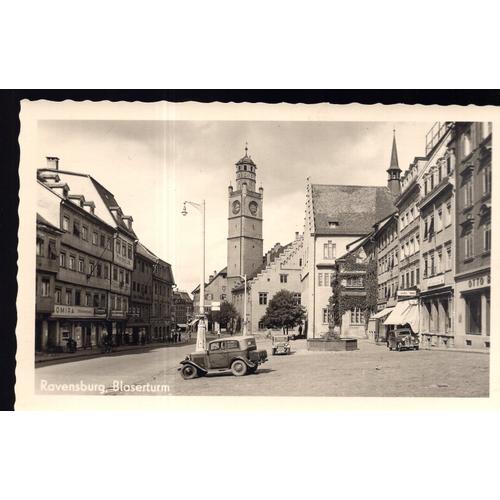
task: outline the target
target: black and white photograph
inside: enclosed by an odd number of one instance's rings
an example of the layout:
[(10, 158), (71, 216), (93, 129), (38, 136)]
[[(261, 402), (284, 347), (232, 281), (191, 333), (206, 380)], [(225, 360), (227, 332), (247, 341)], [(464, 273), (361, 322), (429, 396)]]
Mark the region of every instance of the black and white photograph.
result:
[(252, 105), (175, 105), (167, 103), (24, 103), (24, 109), (43, 109), (29, 128), (29, 151), (21, 159), (21, 181), (32, 190), (24, 224), (32, 239), (21, 262), (34, 286), (27, 294), (33, 309), (18, 334), (34, 371), (29, 406), (41, 398), (47, 406), (53, 396), (81, 397), (127, 397), (130, 405), (136, 397), (206, 396), (247, 397), (489, 398), (490, 392), (490, 341), (492, 221), (492, 119), (466, 119), (439, 109), (439, 121), (405, 107), (392, 114), (382, 108), (374, 120), (360, 104), (352, 109), (306, 108), (307, 120), (290, 109)]

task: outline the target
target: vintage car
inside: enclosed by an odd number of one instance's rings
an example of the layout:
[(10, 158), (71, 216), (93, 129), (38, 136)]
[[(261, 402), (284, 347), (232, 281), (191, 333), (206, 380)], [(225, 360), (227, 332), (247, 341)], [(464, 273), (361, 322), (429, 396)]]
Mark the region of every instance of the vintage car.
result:
[(419, 342), (418, 335), (412, 332), (411, 328), (396, 328), (396, 329), (389, 331), (387, 337), (387, 345), (390, 351), (394, 350), (398, 351), (405, 350), (419, 350)]
[(230, 371), (237, 376), (256, 373), (259, 365), (267, 361), (267, 351), (257, 349), (256, 341), (254, 337), (250, 336), (240, 336), (214, 340), (209, 342), (207, 346), (207, 350), (203, 352), (195, 352), (186, 357), (181, 363), (182, 366), (178, 369), (181, 375), (184, 379), (191, 379), (213, 373)]
[(289, 338), (287, 335), (272, 335), (272, 355), (281, 354), (289, 354), (291, 349), (290, 347)]

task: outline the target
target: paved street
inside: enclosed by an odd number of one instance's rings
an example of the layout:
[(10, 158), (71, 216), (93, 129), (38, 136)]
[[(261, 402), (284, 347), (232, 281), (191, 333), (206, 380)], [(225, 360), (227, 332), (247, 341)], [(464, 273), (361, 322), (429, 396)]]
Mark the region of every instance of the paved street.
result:
[[(359, 342), (359, 351), (321, 353), (307, 352), (304, 339), (292, 342), (294, 351), (288, 356), (269, 356), (269, 361), (263, 365), (255, 375), (236, 377), (230, 374), (215, 375), (184, 381), (176, 371), (180, 361), (193, 349), (192, 345), (166, 347), (154, 347), (142, 352), (127, 353), (50, 365), (42, 365), (36, 369), (37, 392), (76, 392), (79, 388), (77, 384), (85, 383), (84, 392), (91, 394), (131, 394), (130, 386), (141, 386), (144, 393), (163, 395), (276, 396), (372, 396), (467, 397), (487, 397), (489, 389), (489, 355), (469, 352), (427, 351), (391, 352), (384, 346), (377, 346), (366, 341)], [(258, 345), (270, 352), (270, 341), (259, 340)], [(54, 384), (75, 384), (68, 389)]]

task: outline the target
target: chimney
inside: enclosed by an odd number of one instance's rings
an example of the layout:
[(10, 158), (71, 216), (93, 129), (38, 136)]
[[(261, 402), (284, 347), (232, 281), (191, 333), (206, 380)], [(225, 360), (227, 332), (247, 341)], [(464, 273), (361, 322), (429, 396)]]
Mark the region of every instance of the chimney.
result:
[(57, 157), (48, 156), (46, 157), (47, 163), (47, 168), (52, 169), (58, 170), (59, 164), (59, 158)]
[(295, 239), (297, 240), (299, 237), (299, 233), (297, 230), (295, 233)]

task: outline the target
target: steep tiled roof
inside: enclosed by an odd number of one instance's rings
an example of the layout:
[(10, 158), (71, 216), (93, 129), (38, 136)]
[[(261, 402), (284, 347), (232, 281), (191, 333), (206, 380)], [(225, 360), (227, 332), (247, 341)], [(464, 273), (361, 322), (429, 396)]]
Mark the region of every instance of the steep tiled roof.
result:
[(158, 261), (158, 257), (145, 247), (142, 243), (138, 242), (137, 241), (136, 252), (137, 254), (145, 258), (154, 262)]
[(132, 235), (136, 238), (137, 237), (134, 231), (128, 228), (127, 224), (119, 217), (116, 216), (115, 212), (110, 209), (116, 207), (120, 207), (113, 194), (92, 177), (89, 176), (95, 188), (101, 197), (104, 203), (108, 209), (111, 213), (118, 227)]
[(317, 234), (332, 235), (362, 235), (370, 232), (374, 223), (395, 211), (393, 196), (387, 187), (329, 185), (311, 184), (315, 230)]

